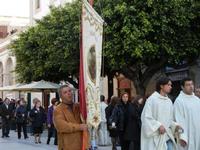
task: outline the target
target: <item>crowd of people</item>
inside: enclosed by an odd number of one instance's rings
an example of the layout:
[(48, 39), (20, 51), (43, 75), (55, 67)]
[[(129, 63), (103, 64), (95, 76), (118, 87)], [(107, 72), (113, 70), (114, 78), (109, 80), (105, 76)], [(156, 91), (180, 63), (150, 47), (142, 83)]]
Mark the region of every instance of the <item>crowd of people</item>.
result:
[(163, 77), (158, 80), (156, 84), (155, 92), (147, 98), (140, 96), (130, 99), (129, 94), (125, 92), (122, 94), (120, 99), (116, 97), (112, 97), (110, 103), (105, 109), (104, 105), (105, 110), (107, 126), (108, 131), (109, 131), (112, 143), (112, 149), (117, 150), (116, 146), (118, 141), (120, 146), (121, 146), (121, 150), (200, 150), (200, 125), (199, 127), (200, 118), (198, 117), (198, 113), (200, 110), (200, 88), (198, 87), (194, 90), (194, 83), (191, 78), (186, 78), (182, 80), (181, 85), (182, 90), (180, 92), (174, 103), (168, 96), (172, 89), (172, 82), (168, 77)]
[(37, 98), (33, 98), (33, 108), (29, 111), (27, 110), (27, 106), (26, 102), (23, 98), (16, 101), (14, 99), (10, 100), (9, 98), (5, 98), (4, 100), (0, 99), (0, 114), (2, 126), (2, 138), (9, 138), (10, 128), (12, 126), (14, 126), (14, 130), (16, 130), (18, 139), (21, 139), (21, 134), (23, 129), (23, 133), (24, 139), (28, 139), (29, 138), (27, 132), (27, 126), (28, 124), (30, 129), (31, 135), (35, 136), (35, 143), (37, 144), (41, 143), (41, 135), (47, 124), (48, 131), (47, 144), (51, 143), (50, 142), (51, 137), (54, 137), (54, 145), (57, 145), (57, 133), (52, 121), (53, 115), (53, 111), (58, 103), (59, 103), (57, 99), (55, 98), (52, 99), (51, 102), (52, 105), (48, 108), (48, 112), (46, 113), (44, 109), (41, 105), (41, 101)]
[[(200, 125), (199, 127), (200, 118), (198, 114), (200, 110), (200, 92), (199, 88), (194, 89), (194, 82), (189, 78), (182, 79), (181, 86), (182, 90), (174, 102), (168, 96), (172, 89), (172, 82), (168, 77), (163, 77), (157, 80), (155, 90), (149, 97), (137, 96), (130, 98), (130, 96), (127, 92), (122, 93), (120, 98), (113, 96), (108, 104), (102, 94), (100, 98), (101, 100), (100, 106), (101, 114), (101, 122), (97, 131), (97, 135), (98, 145), (105, 146), (112, 144), (112, 150), (117, 150), (117, 146), (121, 146), (121, 150), (200, 150)], [(72, 90), (68, 85), (60, 86), (59, 93), (61, 102), (54, 98), (51, 101), (52, 105), (48, 109), (47, 115), (41, 104), (40, 100), (36, 98), (33, 100), (34, 106), (29, 113), (28, 111), (27, 113), (25, 101), (22, 99), (17, 101), (17, 105), (13, 105), (7, 97), (2, 104), (0, 101), (0, 113), (2, 117), (2, 138), (9, 137), (9, 124), (10, 118), (14, 117), (16, 120), (17, 131), (19, 140), (21, 137), (21, 129), (23, 129), (24, 137), (26, 140), (28, 138), (26, 128), (27, 120), (30, 120), (33, 134), (34, 135), (36, 144), (41, 143), (41, 139), (40, 138), (44, 128), (44, 124), (47, 124), (48, 132), (47, 144), (49, 144), (52, 136), (54, 135), (54, 144), (58, 146), (58, 150), (81, 150), (84, 144), (85, 149), (95, 149), (89, 145), (91, 145), (88, 136), (89, 126), (81, 119), (81, 112), (79, 104), (75, 104), (73, 101), (73, 94)]]
[[(146, 98), (142, 96), (137, 96), (134, 98), (130, 99), (130, 97), (128, 93), (124, 92), (124, 94), (123, 92), (120, 98), (119, 98), (115, 96), (112, 97), (110, 103), (105, 107), (101, 107), (101, 111), (103, 108), (104, 112), (102, 110), (101, 113), (105, 113), (106, 123), (107, 127), (103, 129), (101, 123), (100, 126), (100, 130), (98, 130), (98, 133), (100, 141), (104, 140), (105, 142), (103, 143), (99, 143), (97, 144), (106, 146), (109, 141), (108, 139), (106, 143), (106, 138), (107, 135), (102, 136), (99, 133), (102, 129), (105, 133), (105, 129), (109, 131), (109, 135), (111, 139), (112, 147), (113, 150), (117, 150), (117, 145), (121, 145), (122, 150), (130, 150), (128, 149), (139, 150), (140, 148), (140, 140), (141, 122), (141, 118), (140, 118), (145, 102)], [(106, 103), (102, 101), (101, 103)]]

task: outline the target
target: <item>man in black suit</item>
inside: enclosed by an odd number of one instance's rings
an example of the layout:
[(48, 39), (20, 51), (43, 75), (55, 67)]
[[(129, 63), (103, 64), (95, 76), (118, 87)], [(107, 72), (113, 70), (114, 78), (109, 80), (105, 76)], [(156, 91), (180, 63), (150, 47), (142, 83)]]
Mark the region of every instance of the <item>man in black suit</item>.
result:
[(10, 104), (9, 106), (10, 102), (10, 99), (6, 98), (0, 108), (0, 113), (2, 117), (2, 138), (7, 137), (9, 137), (10, 126), (10, 122), (12, 113), (12, 108)]

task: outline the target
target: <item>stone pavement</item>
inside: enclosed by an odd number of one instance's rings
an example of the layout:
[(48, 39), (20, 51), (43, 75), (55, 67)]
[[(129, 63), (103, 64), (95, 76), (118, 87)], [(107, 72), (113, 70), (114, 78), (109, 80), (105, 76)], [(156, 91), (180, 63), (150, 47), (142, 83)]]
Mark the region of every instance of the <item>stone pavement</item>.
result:
[[(45, 130), (42, 136), (42, 140), (41, 138), (42, 143), (40, 144), (35, 144), (34, 141), (34, 137), (29, 134), (28, 133), (29, 138), (25, 140), (24, 138), (23, 140), (23, 135), (21, 140), (18, 140), (17, 136), (17, 132), (16, 132), (12, 130), (10, 133), (10, 138), (1, 138), (1, 135), (0, 138), (0, 150), (57, 150), (57, 146), (53, 145), (53, 139), (52, 137), (50, 145), (46, 145), (47, 134), (47, 130), (46, 132)], [(98, 150), (110, 150), (112, 149), (111, 146), (108, 146), (104, 147), (99, 147)], [(0, 129), (0, 136), (2, 132)], [(120, 150), (119, 148), (118, 150)]]

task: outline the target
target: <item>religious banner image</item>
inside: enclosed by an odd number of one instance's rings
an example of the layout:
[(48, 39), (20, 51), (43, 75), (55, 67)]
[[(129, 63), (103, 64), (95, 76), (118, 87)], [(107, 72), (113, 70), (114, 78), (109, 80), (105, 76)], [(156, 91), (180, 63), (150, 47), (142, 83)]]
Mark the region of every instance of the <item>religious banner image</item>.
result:
[(97, 128), (101, 120), (100, 119), (100, 76), (101, 72), (102, 54), (102, 47), (103, 25), (103, 21), (102, 19), (91, 6), (88, 2), (84, 0), (82, 12), (83, 13), (82, 18), (82, 39), (83, 57), (83, 61), (85, 88), (86, 94), (87, 118), (87, 123), (92, 126), (96, 128)]

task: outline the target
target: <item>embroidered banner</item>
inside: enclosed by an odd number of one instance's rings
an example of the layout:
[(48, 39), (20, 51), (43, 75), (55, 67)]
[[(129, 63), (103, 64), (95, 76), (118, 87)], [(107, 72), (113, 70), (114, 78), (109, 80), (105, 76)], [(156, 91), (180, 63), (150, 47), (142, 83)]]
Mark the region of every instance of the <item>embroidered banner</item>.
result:
[(86, 0), (83, 0), (82, 17), (82, 39), (83, 61), (83, 69), (84, 73), (85, 89), (86, 95), (85, 93), (86, 101), (87, 117), (87, 121), (88, 125), (90, 125), (96, 128), (97, 128), (100, 122), (100, 76), (101, 72), (102, 54), (102, 47), (103, 25), (103, 20), (98, 14), (91, 6)]

